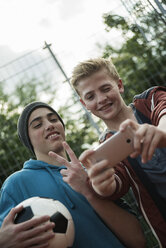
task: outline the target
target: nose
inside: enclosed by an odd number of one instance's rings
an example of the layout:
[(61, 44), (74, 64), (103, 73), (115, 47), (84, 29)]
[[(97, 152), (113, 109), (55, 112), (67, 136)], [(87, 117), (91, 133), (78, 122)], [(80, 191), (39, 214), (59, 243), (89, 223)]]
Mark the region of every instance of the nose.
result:
[(46, 121), (45, 125), (45, 129), (46, 131), (50, 131), (54, 129), (54, 125), (49, 121)]
[(106, 94), (100, 93), (98, 93), (97, 98), (98, 103), (104, 103), (107, 99), (107, 98)]

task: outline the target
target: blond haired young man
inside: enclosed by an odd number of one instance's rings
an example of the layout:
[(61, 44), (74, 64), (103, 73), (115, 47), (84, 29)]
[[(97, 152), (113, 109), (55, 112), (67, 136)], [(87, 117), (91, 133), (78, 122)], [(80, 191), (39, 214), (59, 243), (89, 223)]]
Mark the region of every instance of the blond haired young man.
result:
[[(74, 69), (72, 74), (71, 83), (81, 98), (80, 100), (84, 106), (96, 116), (103, 120), (107, 127), (99, 141), (102, 142), (119, 130), (124, 131), (129, 124), (135, 130), (134, 147), (135, 151), (130, 155), (130, 157), (115, 167), (116, 173), (116, 178), (108, 163), (101, 167), (93, 166), (87, 170), (93, 187), (96, 192), (103, 196), (112, 196), (113, 199), (120, 197), (126, 193), (131, 185), (139, 204), (141, 210), (145, 218), (149, 224), (161, 247), (166, 245), (166, 166), (166, 87), (162, 87), (158, 86), (150, 88), (141, 94), (134, 97), (134, 101), (128, 106), (122, 98), (124, 91), (123, 83), (111, 59), (95, 58), (79, 63)], [(79, 158), (85, 163), (89, 153), (85, 153)]]

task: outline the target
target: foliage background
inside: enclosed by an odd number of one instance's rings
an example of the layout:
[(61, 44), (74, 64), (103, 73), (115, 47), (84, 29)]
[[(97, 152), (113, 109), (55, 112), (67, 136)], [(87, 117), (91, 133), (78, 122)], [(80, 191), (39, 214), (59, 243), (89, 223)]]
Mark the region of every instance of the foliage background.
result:
[[(103, 57), (108, 57), (111, 55), (113, 61), (117, 68), (120, 75), (124, 82), (126, 90), (124, 95), (125, 99), (128, 103), (132, 101), (133, 95), (141, 93), (144, 90), (150, 87), (157, 85), (166, 85), (166, 72), (165, 68), (166, 60), (166, 16), (164, 16), (153, 9), (149, 11), (149, 5), (147, 5), (147, 1), (136, 1), (136, 3), (130, 7), (130, 16), (134, 16), (134, 21), (131, 22), (131, 18), (126, 19), (122, 16), (116, 15), (117, 14), (108, 13), (103, 15), (103, 20), (106, 25), (107, 32), (113, 29), (119, 30), (124, 41), (120, 47), (118, 48), (114, 45), (107, 44), (105, 48), (104, 47)], [(166, 2), (162, 1), (164, 8), (166, 3)]]
[[(89, 116), (83, 111), (73, 93), (69, 86), (67, 90), (70, 94), (70, 100), (66, 99), (66, 91), (64, 91), (60, 98), (58, 88), (67, 87), (66, 84), (61, 85), (64, 79), (59, 77), (59, 83), (57, 79), (60, 72), (57, 66), (53, 64), (51, 56), (47, 56), (44, 60), (35, 52), (34, 56), (25, 53), (24, 62), (22, 57), (0, 68), (0, 75), (7, 75), (0, 79), (0, 175), (0, 185), (12, 173), (22, 167), (24, 161), (28, 159), (32, 155), (23, 147), (18, 138), (17, 133), (17, 120), (22, 109), (27, 103), (37, 100), (43, 100), (55, 107), (64, 120), (66, 127), (66, 140), (78, 156), (86, 149), (97, 144), (98, 136), (98, 131), (90, 124)], [(166, 62), (166, 15), (163, 15), (157, 8), (153, 8), (150, 3), (154, 6), (154, 1), (140, 1), (136, 1), (128, 6), (129, 18), (111, 12), (103, 14), (103, 21), (105, 24), (106, 32), (111, 32), (115, 30), (119, 32), (121, 39), (120, 46), (111, 41), (103, 47), (98, 43), (102, 56), (106, 58), (110, 56), (116, 66), (125, 86), (124, 98), (127, 103), (131, 102), (134, 95), (140, 93), (146, 89), (155, 85), (161, 85), (166, 86), (166, 72), (165, 68)], [(106, 127), (98, 119), (93, 118), (101, 131)], [(150, 235), (148, 243), (148, 247), (158, 247)], [(34, 61), (29, 65), (27, 61), (30, 55)], [(166, 9), (166, 1), (160, 1), (164, 9)], [(37, 56), (40, 60), (35, 62)], [(147, 227), (147, 233), (150, 231)]]

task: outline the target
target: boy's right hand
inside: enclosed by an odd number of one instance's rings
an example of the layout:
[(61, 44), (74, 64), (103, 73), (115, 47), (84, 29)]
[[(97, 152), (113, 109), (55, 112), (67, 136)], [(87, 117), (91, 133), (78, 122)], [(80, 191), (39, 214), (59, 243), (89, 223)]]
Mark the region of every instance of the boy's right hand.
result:
[(43, 216), (34, 218), (24, 222), (18, 224), (14, 224), (14, 219), (16, 214), (20, 212), (23, 208), (23, 206), (18, 206), (20, 207), (13, 208), (6, 217), (3, 222), (0, 231), (0, 247), (3, 248), (27, 248), (33, 246), (34, 244), (36, 248), (41, 248), (48, 247), (48, 243), (50, 239), (54, 237), (54, 234), (52, 230), (53, 229), (55, 224), (49, 221), (51, 217), (47, 216)]
[(103, 160), (99, 162), (97, 162), (93, 164), (88, 158), (93, 152), (92, 150), (86, 150), (88, 151), (84, 151), (80, 156), (79, 159), (86, 167), (89, 179), (93, 188), (96, 193), (102, 196), (108, 196), (112, 195), (115, 191), (116, 187), (115, 172), (114, 168), (111, 167), (108, 160)]

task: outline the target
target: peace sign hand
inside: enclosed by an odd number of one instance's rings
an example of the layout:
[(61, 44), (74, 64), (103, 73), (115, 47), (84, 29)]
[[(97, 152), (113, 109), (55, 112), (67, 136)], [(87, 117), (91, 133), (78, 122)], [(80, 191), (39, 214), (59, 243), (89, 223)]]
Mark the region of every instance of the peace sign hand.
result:
[(77, 158), (75, 154), (68, 144), (65, 142), (63, 142), (63, 145), (66, 151), (69, 156), (70, 160), (70, 162), (66, 159), (51, 151), (49, 152), (49, 156), (56, 158), (56, 161), (63, 165), (64, 165), (68, 168), (66, 169), (62, 169), (61, 172), (60, 172), (63, 177), (64, 182), (68, 183), (74, 190), (84, 195), (85, 196), (90, 193), (90, 188), (88, 182), (88, 176), (85, 170), (78, 159)]

